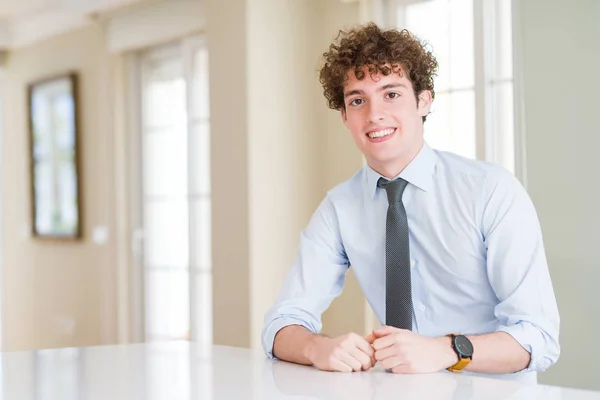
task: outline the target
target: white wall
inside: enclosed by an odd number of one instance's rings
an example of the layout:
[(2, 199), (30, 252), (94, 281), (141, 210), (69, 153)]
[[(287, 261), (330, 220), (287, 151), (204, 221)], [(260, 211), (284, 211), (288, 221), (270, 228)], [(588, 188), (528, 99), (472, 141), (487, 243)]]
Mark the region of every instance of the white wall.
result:
[(597, 337), (600, 330), (600, 300), (597, 295), (600, 282), (600, 186), (598, 182), (598, 150), (600, 146), (599, 110), (600, 76), (597, 69), (600, 64), (600, 0), (528, 0), (519, 2), (519, 18), (516, 22), (522, 34), (519, 44), (522, 48), (527, 151), (526, 156), (528, 190), (536, 206), (542, 226), (548, 259), (561, 316), (561, 337), (562, 353), (558, 364), (539, 377), (542, 383), (600, 390), (600, 342)]

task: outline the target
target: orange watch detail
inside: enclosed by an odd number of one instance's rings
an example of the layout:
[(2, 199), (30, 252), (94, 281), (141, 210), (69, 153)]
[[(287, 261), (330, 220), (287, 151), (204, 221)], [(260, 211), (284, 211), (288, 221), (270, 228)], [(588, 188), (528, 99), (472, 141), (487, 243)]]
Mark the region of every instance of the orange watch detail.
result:
[(447, 368), (448, 371), (453, 372), (460, 372), (471, 362), (471, 358), (461, 358), (457, 363), (452, 366)]
[[(451, 344), (453, 349), (456, 353), (459, 359), (457, 363), (447, 368), (448, 371), (453, 372), (460, 372), (471, 362), (473, 349), (471, 343), (465, 336), (452, 334), (445, 335), (451, 338)], [(458, 344), (456, 339), (457, 335), (464, 343), (466, 340), (466, 343)]]

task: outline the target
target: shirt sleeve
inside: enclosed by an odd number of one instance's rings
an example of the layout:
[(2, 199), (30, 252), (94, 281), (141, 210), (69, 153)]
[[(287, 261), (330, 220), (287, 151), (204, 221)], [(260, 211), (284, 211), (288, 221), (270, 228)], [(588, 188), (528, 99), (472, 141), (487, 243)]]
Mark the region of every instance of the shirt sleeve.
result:
[(262, 343), (264, 351), (269, 358), (273, 358), (273, 344), (275, 336), (280, 329), (290, 325), (301, 325), (315, 333), (320, 332), (322, 327), (321, 316), (335, 298), (341, 293), (349, 263), (342, 244), (336, 212), (330, 198), (326, 197), (315, 212), (306, 228), (301, 234), (299, 249), (293, 265), (286, 278), (275, 303), (266, 313), (262, 335)]
[(488, 176), (486, 183), (486, 198), (482, 224), (482, 230), (487, 251), (487, 271), (491, 285), (500, 302), (495, 308), (495, 315), (500, 323), (498, 330), (510, 334), (531, 356), (530, 364), (525, 371), (544, 371), (556, 362), (560, 354), (559, 337), (559, 315), (544, 248), (541, 229), (534, 206), (525, 190), (515, 177), (504, 170)]

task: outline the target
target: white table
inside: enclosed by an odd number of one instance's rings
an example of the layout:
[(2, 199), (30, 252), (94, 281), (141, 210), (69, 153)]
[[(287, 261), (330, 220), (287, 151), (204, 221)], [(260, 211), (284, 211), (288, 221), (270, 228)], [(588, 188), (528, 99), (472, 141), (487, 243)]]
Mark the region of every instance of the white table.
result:
[(528, 385), (515, 382), (446, 373), (423, 375), (395, 375), (376, 368), (371, 371), (358, 373), (331, 373), (319, 371), (314, 368), (267, 360), (260, 351), (218, 346), (203, 347), (185, 342), (172, 342), (6, 353), (1, 355), (1, 400), (11, 400), (166, 399), (170, 400), (185, 399), (195, 400), (230, 399), (410, 399), (428, 400), (441, 399), (487, 399), (600, 400), (600, 392), (594, 392), (539, 385)]

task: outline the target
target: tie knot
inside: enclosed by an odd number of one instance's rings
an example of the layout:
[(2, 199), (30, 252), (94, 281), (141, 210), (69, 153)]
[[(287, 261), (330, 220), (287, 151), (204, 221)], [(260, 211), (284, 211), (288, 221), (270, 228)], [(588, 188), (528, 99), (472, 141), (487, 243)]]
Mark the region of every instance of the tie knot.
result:
[(378, 187), (385, 189), (387, 193), (389, 203), (396, 203), (402, 201), (402, 195), (408, 183), (407, 181), (401, 178), (396, 179), (391, 181), (381, 177), (378, 181)]

